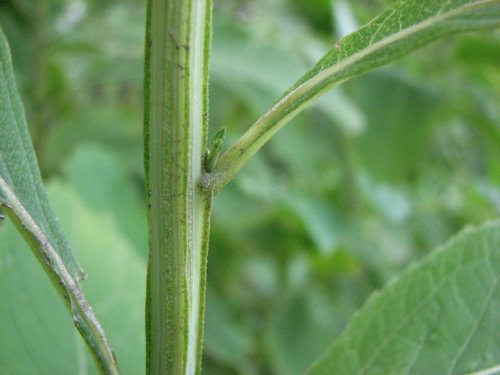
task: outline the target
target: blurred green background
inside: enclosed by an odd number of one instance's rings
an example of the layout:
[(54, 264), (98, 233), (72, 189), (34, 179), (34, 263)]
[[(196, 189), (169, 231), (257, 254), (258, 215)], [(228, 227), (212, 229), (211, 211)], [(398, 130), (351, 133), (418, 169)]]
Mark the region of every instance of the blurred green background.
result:
[[(204, 374), (300, 374), (338, 334), (353, 313), (368, 296), (413, 261), (418, 260), (464, 226), (498, 216), (500, 209), (500, 33), (492, 32), (457, 36), (434, 44), (390, 66), (355, 79), (327, 94), (271, 140), (215, 200), (209, 259)], [(0, 3), (0, 22), (11, 44), (15, 69), (40, 167), (54, 207), (82, 266), (90, 274), (83, 286), (114, 347), (124, 374), (142, 374), (144, 366), (144, 297), (147, 237), (142, 149), (142, 80), (145, 1), (119, 0), (5, 0)], [(211, 132), (225, 126), (228, 132), (226, 145), (237, 139), (267, 107), (341, 37), (365, 23), (392, 2), (380, 0), (215, 0), (210, 113)], [(62, 305), (42, 271), (9, 222), (0, 222), (0, 369), (2, 374), (84, 374), (96, 372)]]

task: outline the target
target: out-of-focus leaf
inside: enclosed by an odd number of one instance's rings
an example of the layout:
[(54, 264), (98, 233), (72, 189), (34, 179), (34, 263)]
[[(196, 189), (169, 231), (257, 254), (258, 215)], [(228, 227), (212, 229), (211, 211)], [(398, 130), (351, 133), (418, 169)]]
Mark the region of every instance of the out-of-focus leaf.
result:
[(120, 157), (120, 160), (124, 161), (127, 169), (131, 169), (136, 173), (142, 173), (142, 145), (137, 140), (142, 137), (139, 114), (121, 106), (106, 106), (98, 104), (90, 107), (76, 111), (63, 118), (60, 125), (52, 130), (46, 146), (50, 153), (45, 156), (45, 163), (49, 169), (56, 169), (59, 163), (73, 153), (78, 144), (83, 142), (101, 145), (111, 150)]
[(83, 273), (78, 267), (64, 235), (52, 210), (42, 184), (32, 145), (29, 136), (23, 107), (16, 88), (12, 68), (9, 48), (2, 30), (0, 30), (0, 203), (5, 206), (7, 214), (25, 238), (61, 296), (64, 300), (76, 326), (84, 338), (102, 370), (115, 374), (117, 370), (112, 350), (79, 285)]
[(326, 344), (332, 340), (338, 330), (338, 322), (336, 318), (335, 310), (329, 300), (315, 289), (309, 289), (309, 292), (289, 298), (272, 314), (266, 334), (270, 357), (275, 373), (281, 375), (297, 375), (302, 374), (309, 364), (322, 351)]
[(347, 89), (352, 92), (363, 111), (367, 120), (366, 130), (356, 140), (364, 167), (370, 171), (375, 177), (391, 180), (396, 180), (407, 177), (416, 171), (422, 158), (425, 154), (430, 131), (429, 121), (440, 103), (439, 97), (424, 85), (404, 76), (383, 72), (375, 72), (347, 83)]
[(291, 0), (290, 2), (293, 9), (299, 14), (303, 17), (311, 19), (313, 25), (320, 31), (330, 34), (332, 31), (332, 15), (330, 11), (330, 0), (313, 0), (307, 1), (295, 0)]
[(79, 368), (87, 368), (87, 362), (91, 361), (82, 342), (74, 328), (69, 315), (59, 300), (56, 292), (24, 242), (10, 222), (6, 221), (0, 228), (0, 301), (0, 374), (31, 374), (49, 372), (55, 375), (77, 374)]
[(489, 65), (495, 68), (498, 68), (498, 60), (500, 56), (500, 47), (498, 37), (496, 39), (490, 38), (477, 38), (469, 38), (462, 40), (456, 51), (455, 56), (460, 62), (473, 65)]
[(303, 224), (309, 235), (319, 251), (324, 254), (330, 254), (338, 243), (340, 235), (339, 218), (335, 209), (331, 206), (326, 205), (325, 202), (313, 199), (304, 195), (293, 194), (284, 197), (283, 200), (287, 207), (294, 211), (294, 212)]
[[(215, 36), (212, 63), (213, 80), (231, 90), (233, 94), (239, 96), (253, 111), (257, 115), (268, 109), (269, 103), (288, 88), (294, 77), (300, 76), (307, 66), (294, 54), (275, 45), (267, 44), (246, 34), (243, 30), (233, 25), (219, 25), (214, 30)], [(338, 89), (337, 91), (328, 93), (316, 103), (316, 107), (348, 132), (356, 133), (364, 128), (365, 120), (358, 108)]]
[(367, 303), (353, 318), (346, 329), (311, 369), (309, 374), (378, 374), (401, 373), (430, 374), (460, 374), (480, 371), (497, 366), (500, 355), (500, 337), (497, 329), (500, 325), (500, 282), (500, 222), (493, 222), (474, 229), (464, 231), (421, 263), (405, 272), (381, 292), (373, 295)]
[(89, 275), (88, 279), (82, 284), (83, 288), (94, 308), (108, 335), (119, 362), (122, 373), (132, 375), (144, 373), (145, 369), (144, 301), (145, 297), (146, 263), (138, 250), (134, 248), (132, 242), (125, 236), (116, 216), (121, 213), (117, 211), (100, 213), (90, 209), (82, 201), (73, 190), (61, 184), (54, 184), (49, 191), (50, 196), (62, 225), (78, 256)]
[(384, 216), (388, 221), (395, 224), (405, 222), (411, 213), (411, 204), (409, 198), (405, 195), (403, 191), (396, 188), (390, 185), (382, 183), (376, 183), (367, 176), (363, 175), (359, 179), (363, 194), (368, 202), (375, 208), (377, 212)]
[[(144, 15), (145, 7), (138, 3), (126, 5), (122, 2), (109, 2), (104, 9), (99, 10), (98, 17), (88, 15), (77, 22), (69, 28), (59, 27), (59, 38), (55, 38), (51, 58), (56, 61), (63, 59), (66, 61), (65, 67), (72, 80), (82, 84), (125, 81), (133, 81), (137, 83), (141, 81), (141, 63), (144, 47), (143, 31), (145, 19)], [(78, 12), (71, 8), (71, 3), (68, 7), (66, 20), (73, 22)], [(59, 23), (66, 23), (65, 19), (58, 19)], [(117, 66), (118, 59), (122, 62)]]
[[(338, 155), (340, 151), (333, 139), (336, 133), (330, 126), (329, 121), (322, 116), (311, 116), (309, 123), (309, 118), (300, 117), (295, 119), (296, 123), (274, 137), (270, 142), (271, 167), (276, 165), (275, 171), (270, 171), (271, 177), (277, 178), (289, 174), (294, 180), (295, 185), (309, 188), (317, 188), (327, 180), (327, 185), (332, 187), (332, 172), (335, 168), (339, 168), (339, 159)], [(276, 181), (272, 181), (271, 189), (276, 185)], [(280, 183), (290, 189), (285, 182)], [(282, 172), (280, 173), (276, 177), (276, 172)]]
[[(73, 328), (71, 320), (65, 311), (49, 282), (10, 224), (6, 223), (5, 227), (0, 228), (0, 300), (9, 302), (0, 304), (0, 373), (15, 374), (49, 373), (56, 375), (96, 373), (95, 367), (81, 339)], [(96, 213), (84, 205), (74, 191), (62, 184), (49, 186), (49, 195), (63, 227), (74, 246), (75, 252), (89, 273), (88, 279), (83, 283), (83, 287), (96, 313), (114, 344), (115, 353), (121, 366), (123, 374), (140, 374), (144, 372), (144, 293), (145, 263), (125, 238), (121, 235), (112, 215), (108, 213)]]
[(245, 331), (235, 323), (224, 301), (217, 297), (209, 291), (207, 294), (206, 307), (206, 320), (205, 349), (207, 354), (218, 361), (223, 362), (238, 370), (241, 374), (250, 373), (248, 363), (251, 347), (251, 337), (249, 333)]
[[(290, 83), (290, 78), (299, 75), (305, 67), (293, 54), (270, 44), (265, 44), (260, 40), (253, 38), (242, 29), (234, 24), (222, 24), (216, 22), (214, 31), (215, 35), (211, 68), (214, 79), (230, 88), (237, 94), (238, 89), (247, 87), (247, 90), (255, 90), (256, 96), (250, 98), (250, 92), (243, 94), (249, 99), (248, 104), (253, 105), (255, 110), (260, 112), (265, 110), (271, 100), (285, 90)], [(266, 96), (260, 100), (257, 95), (259, 91)]]
[(123, 236), (127, 238), (144, 257), (147, 253), (147, 225), (145, 204), (133, 186), (133, 180), (128, 176), (124, 167), (113, 153), (97, 145), (85, 145), (78, 148), (65, 165), (65, 173), (70, 183), (82, 198), (87, 206), (99, 212), (113, 214)]
[(358, 27), (356, 18), (350, 5), (348, 1), (344, 0), (335, 0), (332, 5), (333, 7), (336, 33), (341, 37), (347, 36), (349, 34), (355, 31)]

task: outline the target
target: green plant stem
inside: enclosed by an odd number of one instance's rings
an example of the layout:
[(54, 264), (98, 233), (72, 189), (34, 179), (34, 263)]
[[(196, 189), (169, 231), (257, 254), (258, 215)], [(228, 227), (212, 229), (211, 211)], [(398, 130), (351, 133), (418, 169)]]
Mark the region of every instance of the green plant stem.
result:
[(145, 75), (145, 165), (147, 182), (150, 249), (148, 268), (146, 311), (147, 374), (196, 374), (200, 372), (201, 363), (208, 237), (212, 196), (210, 191), (201, 188), (200, 183), (203, 173), (202, 160), (206, 142), (207, 124), (207, 96), (209, 51), (211, 20), (211, 0), (148, 0), (147, 19)]

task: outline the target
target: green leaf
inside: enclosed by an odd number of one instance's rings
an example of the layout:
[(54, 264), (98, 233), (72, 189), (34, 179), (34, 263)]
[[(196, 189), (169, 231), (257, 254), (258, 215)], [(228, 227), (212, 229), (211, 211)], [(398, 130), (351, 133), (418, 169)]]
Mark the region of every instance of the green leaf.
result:
[[(242, 102), (251, 109), (255, 115), (259, 115), (269, 107), (269, 103), (284, 92), (289, 86), (291, 77), (299, 77), (307, 68), (302, 55), (298, 56), (290, 50), (284, 51), (283, 46), (252, 37), (248, 32), (243, 29), (241, 22), (234, 20), (235, 24), (215, 18), (213, 54), (211, 71), (213, 83), (225, 87), (231, 94), (233, 98), (241, 98)], [(358, 108), (339, 90), (328, 93), (315, 103), (317, 108), (350, 133), (356, 134), (363, 127), (364, 119)], [(227, 111), (227, 104), (224, 100), (224, 111)]]
[(0, 202), (18, 217), (26, 231), (31, 232), (37, 242), (42, 243), (42, 239), (39, 235), (45, 236), (75, 279), (83, 279), (83, 272), (78, 266), (53, 213), (43, 187), (34, 152), (30, 140), (23, 108), (16, 87), (12, 71), (10, 54), (6, 40), (2, 31), (0, 29), (0, 57), (1, 61), (0, 82), (0, 106), (1, 110), (0, 127)]
[(328, 53), (292, 87), (274, 103), (270, 110), (260, 117), (242, 137), (221, 156), (217, 167), (212, 176), (213, 191), (218, 191), (229, 182), (250, 157), (261, 147), (282, 127), (301, 111), (316, 97), (338, 84), (358, 75), (393, 61), (412, 51), (446, 35), (460, 32), (493, 28), (500, 25), (500, 0), (400, 0), (365, 26), (336, 43), (333, 49)]
[(204, 344), (206, 352), (209, 356), (221, 362), (226, 363), (239, 371), (239, 373), (246, 374), (250, 373), (251, 365), (248, 360), (251, 352), (251, 336), (249, 332), (238, 325), (225, 302), (212, 292), (208, 291), (206, 301), (206, 328)]
[(116, 153), (95, 144), (86, 144), (78, 147), (72, 155), (66, 159), (64, 167), (65, 175), (72, 186), (78, 193), (87, 206), (98, 212), (113, 213), (121, 234), (131, 242), (144, 259), (147, 255), (147, 218), (142, 196), (136, 191), (133, 180), (123, 166), (123, 158), (118, 158)]
[[(121, 210), (103, 213), (86, 205), (73, 189), (62, 183), (51, 183), (47, 189), (50, 199), (77, 257), (90, 275), (83, 287), (88, 298), (114, 345), (115, 352), (124, 373), (133, 375), (144, 373), (145, 352), (144, 324), (145, 274), (145, 262), (121, 232), (116, 216)], [(72, 327), (72, 322), (63, 305), (57, 301), (58, 295), (10, 222), (0, 228), (0, 300), (10, 302), (0, 304), (0, 374), (25, 374), (44, 373), (56, 375), (97, 373), (91, 358), (78, 334)], [(106, 256), (102, 256), (104, 248)]]
[(497, 330), (500, 325), (500, 231), (500, 220), (474, 229), (467, 229), (444, 246), (433, 253), (421, 263), (405, 272), (396, 280), (379, 293), (375, 293), (366, 304), (354, 317), (344, 331), (308, 373), (313, 374), (464, 374), (493, 368), (499, 365), (500, 351), (500, 337)]
[(101, 370), (108, 373), (118, 373), (111, 349), (99, 323), (95, 317), (82, 292), (79, 282), (84, 272), (78, 267), (57, 220), (51, 208), (42, 184), (40, 175), (29, 136), (23, 107), (15, 85), (9, 48), (2, 30), (0, 29), (0, 194), (0, 205), (4, 206), (7, 214), (30, 245), (35, 255), (42, 265), (70, 311), (74, 322), (91, 349)]
[(337, 212), (322, 201), (309, 197), (304, 194), (294, 193), (296, 194), (282, 194), (282, 199), (284, 203), (298, 218), (302, 222), (304, 226), (320, 253), (324, 255), (332, 253), (339, 241), (340, 221)]
[(432, 129), (430, 120), (438, 108), (443, 107), (444, 100), (424, 85), (404, 75), (391, 73), (384, 71), (377, 71), (365, 75), (359, 79), (350, 81), (345, 87), (355, 96), (356, 101), (363, 110), (367, 119), (366, 131), (361, 134), (356, 140), (363, 166), (375, 177), (392, 181), (396, 181), (416, 171), (425, 154), (427, 143)]
[[(58, 300), (58, 295), (50, 283), (42, 269), (34, 258), (11, 222), (7, 221), (0, 228), (0, 300), (6, 302), (0, 303), (0, 374), (36, 374), (49, 373), (54, 375), (77, 374), (80, 367), (87, 367), (86, 363), (89, 359), (82, 341), (73, 327), (70, 317), (62, 304)], [(79, 352), (84, 356), (79, 356)]]
[[(49, 196), (69, 240), (74, 246), (75, 254), (89, 273), (89, 277), (82, 286), (111, 342), (123, 374), (135, 375), (144, 373), (145, 361), (144, 306), (145, 295), (146, 263), (145, 259), (133, 245), (133, 241), (124, 234), (118, 216), (123, 212), (116, 207), (107, 212), (99, 212), (99, 208), (93, 208), (84, 202), (83, 188), (79, 187), (78, 191), (62, 184), (51, 184), (48, 189)], [(122, 201), (123, 206), (128, 206), (132, 202)]]
[(311, 286), (306, 293), (302, 293), (286, 298), (270, 316), (269, 326), (266, 332), (266, 340), (269, 347), (270, 359), (275, 374), (282, 375), (301, 375), (313, 359), (318, 356), (334, 336), (334, 332), (338, 331), (338, 309), (326, 297), (325, 293)]

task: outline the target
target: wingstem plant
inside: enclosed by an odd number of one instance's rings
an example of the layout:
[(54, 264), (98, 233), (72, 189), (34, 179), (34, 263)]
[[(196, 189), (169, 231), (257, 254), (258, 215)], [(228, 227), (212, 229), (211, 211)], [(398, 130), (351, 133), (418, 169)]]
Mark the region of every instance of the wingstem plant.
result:
[[(147, 0), (147, 17), (144, 94), (145, 98), (144, 140), (150, 247), (147, 282), (146, 317), (147, 373), (157, 375), (166, 374), (193, 375), (201, 372), (207, 255), (212, 199), (213, 194), (221, 190), (253, 155), (281, 128), (318, 96), (335, 85), (394, 60), (445, 35), (462, 31), (494, 28), (500, 24), (500, 0), (401, 0), (360, 30), (343, 39), (294, 85), (234, 144), (219, 158), (224, 131), (217, 132), (208, 148), (206, 144), (208, 120), (208, 71), (210, 48), (212, 4), (210, 0)], [(27, 132), (23, 111), (13, 83), (9, 52), (2, 35), (0, 48), (1, 78), (0, 104), (2, 109), (0, 148), (0, 203), (28, 241), (72, 313), (75, 322), (95, 358), (101, 374), (119, 374), (112, 351), (79, 286), (76, 265), (46, 199)], [(337, 365), (330, 359), (338, 355), (347, 362), (346, 350), (352, 351), (351, 336), (347, 335), (332, 349), (333, 354), (313, 368), (314, 372), (326, 373), (322, 369)], [(369, 307), (367, 315), (377, 317), (378, 310), (384, 311), (390, 298), (400, 299), (396, 287)], [(486, 295), (482, 316), (499, 281), (491, 271), (492, 292)], [(461, 345), (453, 360), (451, 370), (455, 369), (466, 347)], [(377, 352), (370, 355), (362, 370), (366, 371), (378, 356)], [(357, 319), (350, 330), (371, 329)], [(412, 270), (405, 275), (405, 281), (411, 284), (415, 274)], [(481, 248), (474, 253), (483, 261), (482, 252), (492, 252)], [(442, 257), (445, 264), (454, 258), (448, 255)], [(492, 228), (488, 236), (498, 241)], [(434, 270), (433, 262), (424, 269)], [(434, 305), (431, 296), (427, 296), (430, 306)], [(469, 341), (471, 336), (467, 330), (464, 337)], [(404, 317), (404, 324), (412, 319)], [(423, 280), (429, 280), (424, 271)]]

